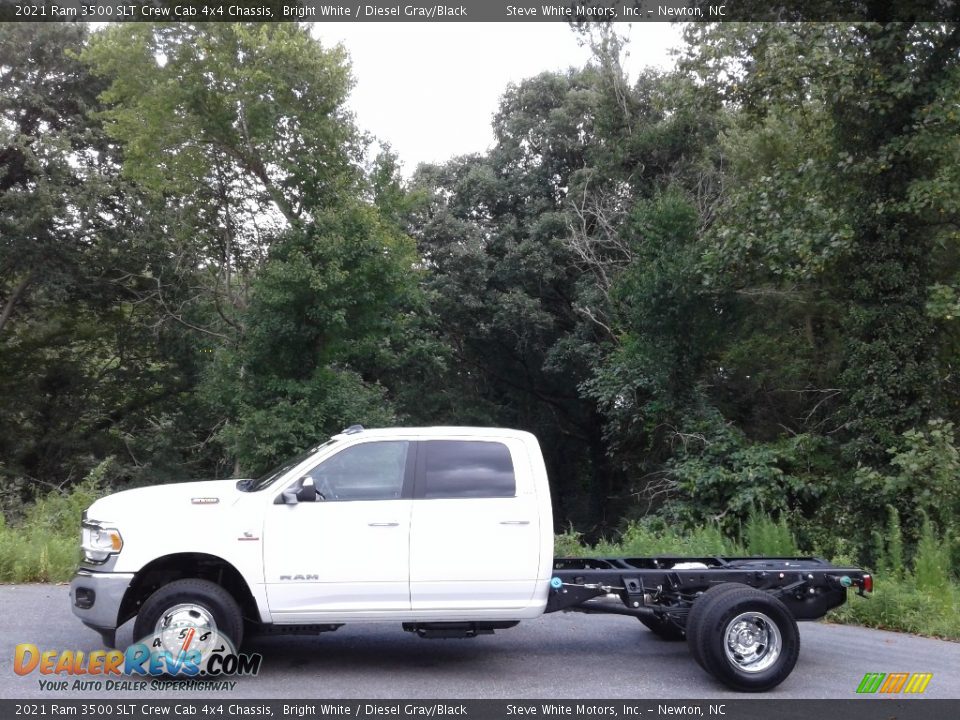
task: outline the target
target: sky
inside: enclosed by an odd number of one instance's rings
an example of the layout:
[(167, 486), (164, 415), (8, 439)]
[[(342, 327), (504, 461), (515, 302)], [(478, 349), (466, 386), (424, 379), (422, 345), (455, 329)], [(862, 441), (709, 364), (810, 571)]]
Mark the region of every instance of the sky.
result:
[[(410, 176), (420, 162), (441, 162), (459, 154), (484, 151), (493, 144), (491, 121), (507, 84), (550, 70), (563, 70), (571, 66), (582, 66), (589, 58), (589, 49), (579, 46), (574, 32), (564, 23), (337, 23), (314, 24), (313, 33), (325, 46), (341, 42), (350, 54), (356, 84), (349, 102), (359, 127), (391, 145), (402, 163), (404, 175)], [(679, 26), (663, 23), (640, 23), (630, 26), (618, 23), (618, 30), (630, 32), (625, 68), (633, 80), (643, 67), (654, 66), (665, 69), (674, 65), (668, 49), (681, 45)]]

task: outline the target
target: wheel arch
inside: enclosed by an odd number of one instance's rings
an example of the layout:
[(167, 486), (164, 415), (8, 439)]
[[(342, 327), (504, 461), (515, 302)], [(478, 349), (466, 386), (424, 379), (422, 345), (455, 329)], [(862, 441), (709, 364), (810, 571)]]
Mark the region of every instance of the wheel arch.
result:
[(206, 580), (217, 584), (229, 593), (241, 608), (244, 619), (253, 622), (260, 622), (260, 611), (248, 584), (236, 567), (223, 558), (205, 553), (187, 552), (167, 555), (154, 559), (138, 571), (126, 592), (120, 606), (117, 623), (121, 625), (137, 615), (142, 605), (157, 589), (176, 580), (193, 578)]

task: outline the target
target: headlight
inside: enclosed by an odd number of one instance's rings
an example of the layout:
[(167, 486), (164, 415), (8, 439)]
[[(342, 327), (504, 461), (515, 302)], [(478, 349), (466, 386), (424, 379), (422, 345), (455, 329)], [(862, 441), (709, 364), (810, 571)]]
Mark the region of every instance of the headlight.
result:
[(107, 527), (101, 522), (84, 519), (81, 528), (81, 547), (83, 551), (85, 560), (94, 564), (102, 564), (112, 555), (120, 552), (123, 546), (123, 542), (120, 532), (115, 528)]

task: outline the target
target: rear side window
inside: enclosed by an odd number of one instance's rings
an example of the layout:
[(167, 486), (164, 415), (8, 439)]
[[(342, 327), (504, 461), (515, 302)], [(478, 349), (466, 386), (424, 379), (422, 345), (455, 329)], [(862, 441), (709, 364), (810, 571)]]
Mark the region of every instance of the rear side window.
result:
[(478, 498), (513, 497), (516, 493), (516, 482), (513, 464), (509, 450), (503, 443), (497, 442), (447, 440), (425, 441), (420, 451), (425, 453), (424, 470), (424, 498)]

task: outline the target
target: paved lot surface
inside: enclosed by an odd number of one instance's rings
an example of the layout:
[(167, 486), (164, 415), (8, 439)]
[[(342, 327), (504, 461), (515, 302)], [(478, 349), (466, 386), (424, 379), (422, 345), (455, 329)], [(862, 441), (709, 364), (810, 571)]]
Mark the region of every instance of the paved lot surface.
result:
[[(744, 696), (729, 692), (702, 671), (690, 657), (685, 644), (660, 641), (632, 618), (556, 613), (489, 636), (460, 640), (423, 640), (391, 624), (356, 624), (314, 637), (283, 636), (251, 639), (243, 650), (264, 654), (260, 676), (242, 679), (222, 698), (399, 698), (472, 699), (491, 698), (586, 699), (731, 698)], [(960, 644), (880, 631), (818, 623), (801, 623), (802, 646), (798, 665), (790, 677), (766, 698), (850, 698), (866, 672), (933, 672), (925, 697), (960, 699)], [(50, 691), (40, 690), (38, 672), (20, 678), (13, 671), (14, 647), (19, 643), (33, 642), (42, 650), (102, 650), (98, 634), (82, 626), (71, 614), (66, 585), (0, 586), (0, 698), (78, 699), (86, 696), (102, 698), (173, 697), (194, 700), (211, 698), (210, 692)], [(123, 648), (132, 641), (130, 623), (119, 632), (118, 641)]]

